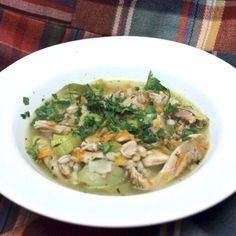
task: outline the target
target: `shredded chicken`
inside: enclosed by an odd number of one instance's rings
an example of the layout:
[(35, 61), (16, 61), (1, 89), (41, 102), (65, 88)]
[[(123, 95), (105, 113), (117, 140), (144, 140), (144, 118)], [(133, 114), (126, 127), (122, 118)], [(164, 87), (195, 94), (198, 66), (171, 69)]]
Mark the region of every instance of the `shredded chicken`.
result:
[(150, 99), (156, 104), (165, 104), (167, 102), (168, 98), (168, 96), (164, 93), (162, 92), (158, 93), (154, 93), (150, 92), (149, 95)]
[(134, 155), (137, 151), (137, 143), (134, 141), (130, 141), (124, 144), (123, 145), (120, 150), (123, 155), (128, 158), (131, 158), (133, 154)]
[(196, 115), (191, 111), (186, 109), (182, 109), (182, 107), (176, 114), (175, 112), (175, 117), (187, 122), (191, 124), (195, 122), (196, 122)]
[(173, 151), (169, 158), (155, 180), (155, 185), (159, 187), (177, 177), (186, 169), (186, 167), (193, 163), (195, 163), (199, 161), (203, 156), (205, 151), (204, 145), (201, 144), (204, 142), (202, 135), (192, 135), (192, 139), (183, 143)]
[(134, 167), (130, 168), (129, 170), (131, 181), (135, 186), (137, 188), (142, 190), (149, 189), (151, 184), (150, 183), (147, 178), (145, 178), (140, 172), (136, 171), (138, 170)]
[(126, 98), (122, 104), (125, 106), (131, 106), (131, 105), (137, 108), (143, 109), (147, 106), (145, 105), (147, 101), (147, 100), (143, 93), (139, 92), (132, 94), (130, 97)]
[(169, 156), (158, 150), (149, 150), (147, 153), (147, 155), (142, 161), (145, 167), (153, 166), (158, 165), (160, 165), (166, 162), (169, 158)]
[(90, 143), (90, 142), (86, 140), (87, 141), (82, 142), (81, 146), (82, 150), (86, 150), (89, 151), (94, 152), (98, 150), (97, 145), (96, 143)]
[(43, 120), (39, 120), (35, 122), (34, 127), (37, 129), (41, 129), (39, 130), (46, 131), (44, 130), (60, 134), (69, 129), (67, 126), (55, 124), (51, 125), (49, 121)]

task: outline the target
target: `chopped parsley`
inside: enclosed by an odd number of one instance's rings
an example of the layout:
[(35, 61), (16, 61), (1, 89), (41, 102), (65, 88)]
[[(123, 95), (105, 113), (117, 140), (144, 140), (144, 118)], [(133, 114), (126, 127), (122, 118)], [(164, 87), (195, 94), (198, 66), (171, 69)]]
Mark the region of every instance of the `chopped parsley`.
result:
[(27, 97), (23, 97), (23, 101), (24, 105), (29, 105), (29, 98)]
[(53, 99), (49, 101), (47, 101), (41, 106), (37, 109), (35, 111), (35, 115), (36, 115), (33, 121), (34, 122), (38, 120), (50, 120), (58, 122), (62, 121), (67, 108), (71, 105), (71, 102), (68, 100), (59, 100), (56, 94), (54, 94)]
[(39, 139), (36, 139), (32, 145), (28, 147), (26, 147), (27, 154), (30, 156), (31, 156), (32, 159), (36, 160), (38, 159), (39, 149), (38, 143)]
[(157, 131), (157, 134), (158, 138), (165, 138), (166, 137), (166, 133), (165, 129), (161, 128)]
[(157, 135), (155, 133), (154, 134), (152, 130), (148, 129), (143, 129), (145, 130), (141, 130), (138, 135), (138, 137), (142, 139), (144, 143), (153, 143), (157, 141)]
[(23, 113), (22, 112), (21, 117), (24, 119), (29, 118), (30, 117), (30, 113), (31, 112), (27, 111)]
[(166, 105), (165, 103), (164, 110), (164, 116), (167, 117), (170, 115), (172, 115), (179, 111), (179, 104), (175, 104), (167, 103)]
[(191, 138), (190, 136), (193, 134), (197, 133), (199, 130), (199, 128), (192, 126), (192, 127), (185, 129), (182, 131), (182, 140), (185, 141), (190, 140)]
[(54, 107), (52, 104), (52, 102), (45, 102), (42, 106), (35, 110), (36, 118), (35, 116), (34, 122), (38, 120), (52, 120), (58, 122), (62, 121), (63, 117), (62, 115), (58, 114), (58, 112)]

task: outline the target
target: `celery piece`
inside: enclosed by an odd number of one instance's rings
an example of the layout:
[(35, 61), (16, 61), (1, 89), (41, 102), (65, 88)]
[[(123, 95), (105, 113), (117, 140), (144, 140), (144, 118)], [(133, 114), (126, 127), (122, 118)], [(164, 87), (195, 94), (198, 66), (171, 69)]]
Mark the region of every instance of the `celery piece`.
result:
[(64, 135), (57, 134), (53, 134), (53, 137), (51, 141), (51, 145), (52, 147), (56, 146), (60, 144), (64, 141), (66, 141), (64, 140), (68, 138)]
[(79, 176), (79, 181), (86, 184), (91, 188), (105, 188), (109, 186), (116, 185), (124, 182), (126, 177), (125, 172), (122, 168), (115, 166), (112, 167), (112, 171), (107, 174), (105, 178), (100, 174), (94, 171), (90, 171), (89, 165), (85, 165), (81, 171), (79, 173), (78, 178)]
[(132, 119), (128, 118), (127, 121), (128, 124), (135, 128), (138, 128), (139, 127), (138, 120), (136, 119)]
[(59, 157), (67, 154), (73, 151), (73, 149), (79, 146), (80, 146), (81, 142), (81, 138), (78, 136), (73, 136), (72, 134), (64, 135), (56, 135), (54, 133), (51, 143), (52, 147), (53, 145), (53, 150), (57, 157)]
[(101, 174), (106, 174), (110, 172), (111, 172), (112, 168), (112, 162), (110, 161), (105, 160), (101, 159), (102, 160), (89, 161), (88, 165), (89, 167), (89, 171), (91, 172), (95, 172)]
[(72, 84), (69, 84), (65, 86), (60, 90), (56, 93), (58, 99), (72, 100), (70, 99), (74, 96), (79, 96), (83, 94), (88, 89), (88, 85), (83, 85), (74, 83), (70, 83)]
[(68, 139), (68, 135), (57, 134), (53, 134), (53, 137), (51, 141), (51, 146), (53, 147), (58, 145), (64, 142)]
[(120, 149), (122, 145), (120, 143), (116, 142), (111, 142), (109, 143), (111, 146), (110, 151), (113, 152), (118, 152)]

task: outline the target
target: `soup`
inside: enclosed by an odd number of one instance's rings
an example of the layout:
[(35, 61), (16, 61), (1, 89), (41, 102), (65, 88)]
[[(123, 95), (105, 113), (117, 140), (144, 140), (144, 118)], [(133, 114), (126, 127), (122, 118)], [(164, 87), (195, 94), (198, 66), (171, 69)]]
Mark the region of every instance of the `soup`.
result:
[(209, 145), (208, 129), (209, 119), (197, 109), (190, 101), (162, 85), (160, 81), (150, 72), (146, 83), (120, 80), (98, 80), (90, 84), (68, 84), (43, 103), (35, 112), (33, 119), (29, 128), (26, 147), (27, 151), (38, 167), (57, 182), (80, 191), (100, 194), (117, 195), (126, 195), (142, 193), (157, 190), (167, 186), (181, 179), (193, 170), (205, 156)]

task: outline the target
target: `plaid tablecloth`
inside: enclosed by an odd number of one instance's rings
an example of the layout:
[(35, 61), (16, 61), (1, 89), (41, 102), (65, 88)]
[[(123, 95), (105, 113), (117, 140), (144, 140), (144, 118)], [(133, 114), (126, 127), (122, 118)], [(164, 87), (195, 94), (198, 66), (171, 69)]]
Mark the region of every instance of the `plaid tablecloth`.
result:
[[(230, 0), (102, 0), (0, 0), (0, 70), (22, 57), (42, 48), (68, 41), (96, 37), (115, 35), (130, 35), (156, 37), (181, 42), (210, 52), (236, 67), (236, 0)], [(225, 201), (206, 211), (189, 218), (166, 224), (147, 227), (126, 229), (100, 229), (66, 224), (43, 217), (22, 208), (11, 202), (0, 195), (0, 233), (11, 236), (26, 235), (32, 236), (43, 235), (125, 235), (188, 236), (203, 236), (207, 235), (226, 236), (236, 236), (236, 193)]]

